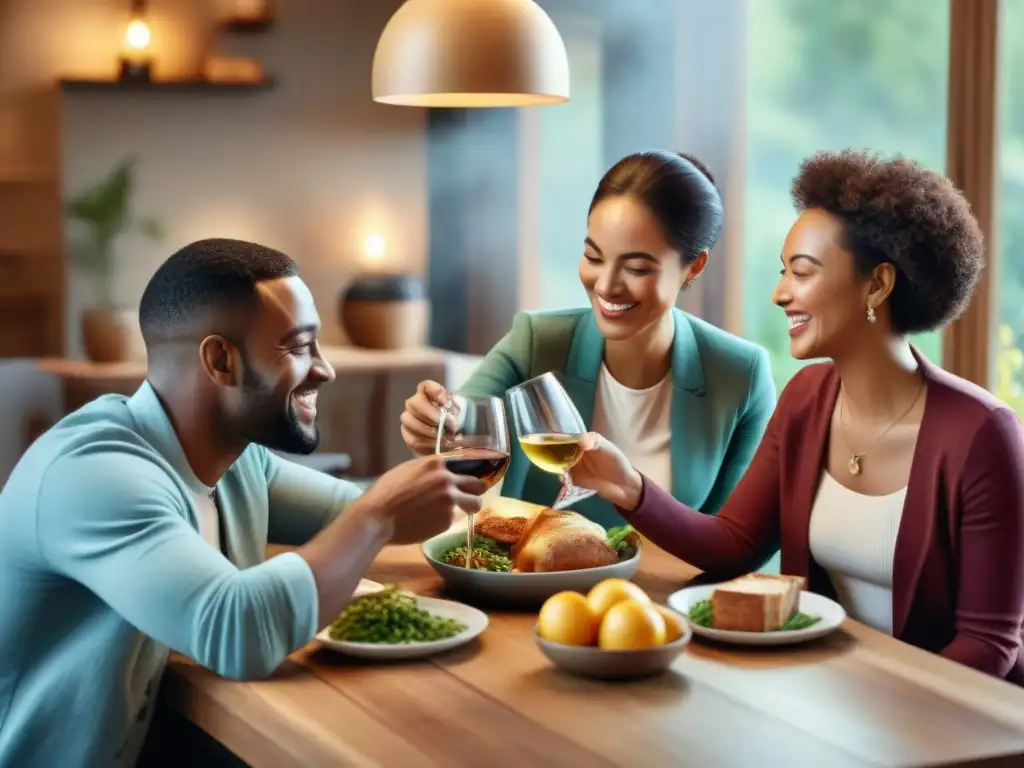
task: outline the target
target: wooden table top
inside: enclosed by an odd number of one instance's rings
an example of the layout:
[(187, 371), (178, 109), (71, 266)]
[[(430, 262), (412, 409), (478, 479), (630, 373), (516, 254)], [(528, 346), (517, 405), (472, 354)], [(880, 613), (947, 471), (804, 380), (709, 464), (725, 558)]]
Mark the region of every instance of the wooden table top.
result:
[[(475, 643), (429, 660), (384, 664), (357, 661), (324, 650), (315, 642), (292, 656), (270, 680), (247, 683), (227, 681), (175, 656), (164, 683), (164, 700), (256, 768), (300, 766), (575, 766), (811, 766), (1024, 765), (1024, 689), (926, 653), (851, 621), (833, 635), (806, 645), (782, 649), (716, 646), (695, 639), (666, 675), (641, 681), (603, 682), (571, 677), (551, 666), (530, 639), (535, 613), (489, 612), (491, 625)], [(415, 546), (385, 549), (366, 576), (379, 582), (398, 582), (418, 593), (435, 594), (441, 584)], [(648, 544), (635, 580), (660, 602), (696, 574), (687, 566)]]
[[(401, 372), (405, 370), (417, 370), (426, 366), (443, 366), (446, 362), (448, 354), (443, 350), (430, 347), (396, 350), (378, 350), (347, 346), (321, 346), (324, 357), (338, 373), (375, 375)], [(146, 364), (143, 360), (113, 363), (96, 363), (91, 361), (59, 358), (42, 358), (37, 361), (37, 368), (42, 372), (66, 379), (107, 381), (127, 379), (140, 380), (145, 376)]]

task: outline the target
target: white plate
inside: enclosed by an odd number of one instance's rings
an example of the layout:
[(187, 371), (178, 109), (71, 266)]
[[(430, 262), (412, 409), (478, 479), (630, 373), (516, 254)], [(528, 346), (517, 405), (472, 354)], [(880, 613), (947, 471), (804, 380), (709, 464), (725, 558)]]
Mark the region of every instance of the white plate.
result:
[(690, 609), (698, 601), (708, 599), (717, 585), (712, 584), (685, 588), (669, 596), (668, 603), (671, 608), (686, 617), (695, 635), (722, 642), (736, 644), (765, 646), (801, 643), (825, 636), (838, 628), (846, 618), (846, 612), (838, 603), (826, 597), (806, 591), (801, 591), (798, 611), (806, 614), (820, 616), (822, 620), (804, 629), (788, 631), (754, 632), (719, 630), (700, 626), (688, 618)]
[[(417, 595), (412, 595), (416, 600), (418, 607), (436, 616), (455, 620), (465, 625), (466, 629), (452, 637), (436, 641), (395, 644), (361, 643), (335, 640), (329, 636), (329, 627), (325, 627), (316, 637), (324, 647), (355, 657), (382, 660), (399, 660), (425, 657), (450, 650), (470, 642), (482, 633), (488, 626), (488, 617), (482, 611), (460, 603)], [(355, 592), (354, 597), (358, 597), (378, 591), (384, 587), (379, 583), (363, 580)]]
[(633, 557), (607, 566), (559, 572), (525, 573), (497, 572), (469, 569), (444, 563), (439, 558), (451, 548), (465, 542), (466, 534), (462, 532), (446, 532), (424, 542), (421, 548), (427, 562), (444, 580), (446, 590), (461, 597), (490, 602), (528, 606), (539, 606), (549, 597), (560, 591), (575, 591), (585, 593), (602, 580), (614, 577), (630, 580), (638, 568), (640, 557), (639, 548)]

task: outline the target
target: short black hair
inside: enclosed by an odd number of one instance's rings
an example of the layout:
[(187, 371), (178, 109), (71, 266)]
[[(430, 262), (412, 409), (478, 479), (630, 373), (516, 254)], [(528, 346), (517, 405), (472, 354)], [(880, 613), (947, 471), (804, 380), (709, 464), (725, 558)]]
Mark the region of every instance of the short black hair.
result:
[(658, 150), (646, 150), (626, 156), (609, 169), (601, 180), (591, 202), (588, 214), (606, 197), (628, 195), (642, 202), (658, 221), (666, 239), (673, 248), (681, 253), (686, 264), (692, 263), (701, 252), (711, 250), (722, 231), (724, 215), (723, 202), (710, 172), (704, 164), (691, 155)]
[(881, 263), (892, 263), (898, 275), (889, 301), (893, 331), (901, 335), (931, 331), (955, 319), (966, 309), (985, 261), (983, 235), (966, 199), (946, 177), (926, 169), (911, 160), (898, 156), (888, 160), (867, 152), (846, 150), (839, 152), (819, 152), (804, 161), (792, 185), (792, 197), (798, 212), (817, 207), (838, 218), (844, 227), (846, 245), (860, 274), (867, 274)]
[(171, 338), (192, 332), (213, 311), (220, 309), (242, 309), (253, 306), (256, 300), (256, 283), (263, 281), (298, 275), (297, 264), (284, 253), (258, 244), (232, 239), (204, 239), (185, 246), (171, 256), (157, 269), (144, 290), (139, 307), (139, 323), (147, 347), (162, 339)]

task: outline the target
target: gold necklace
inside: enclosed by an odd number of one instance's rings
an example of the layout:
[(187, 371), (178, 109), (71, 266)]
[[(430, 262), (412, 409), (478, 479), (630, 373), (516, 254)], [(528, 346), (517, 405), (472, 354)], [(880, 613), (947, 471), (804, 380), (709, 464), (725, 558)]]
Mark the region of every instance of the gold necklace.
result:
[(840, 418), (843, 437), (847, 447), (851, 452), (848, 464), (848, 469), (851, 475), (857, 476), (861, 474), (862, 468), (860, 463), (863, 458), (893, 427), (904, 419), (911, 411), (926, 388), (926, 384), (923, 381), (921, 386), (910, 404), (903, 413), (884, 430), (866, 450), (861, 453), (854, 453), (846, 431), (844, 414), (845, 406), (845, 392), (841, 389), (840, 396)]

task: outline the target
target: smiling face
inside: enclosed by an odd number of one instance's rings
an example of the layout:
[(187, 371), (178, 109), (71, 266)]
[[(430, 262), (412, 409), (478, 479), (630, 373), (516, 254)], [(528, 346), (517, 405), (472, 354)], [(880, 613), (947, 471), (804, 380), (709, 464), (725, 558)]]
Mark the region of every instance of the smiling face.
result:
[(604, 199), (593, 208), (588, 220), (588, 231), (579, 268), (580, 279), (590, 298), (601, 333), (609, 340), (621, 341), (632, 338), (654, 327), (675, 304), (680, 289), (702, 269), (706, 259), (705, 253), (688, 267), (683, 265), (683, 255), (669, 245), (657, 220), (641, 202), (630, 196), (615, 196)]
[(316, 404), (318, 391), (321, 385), (334, 379), (334, 371), (322, 356), (317, 338), (320, 328), (320, 319), (311, 294), (305, 283), (297, 276), (265, 281), (257, 284), (258, 309), (245, 341), (245, 347), (240, 364), (243, 372), (240, 386), (230, 388), (225, 409), (230, 428), (246, 441), (287, 452), (307, 454), (315, 450), (320, 439), (316, 421)]
[[(884, 265), (868, 276), (858, 275), (852, 255), (846, 247), (844, 231), (840, 220), (821, 209), (809, 209), (800, 215), (789, 232), (783, 248), (781, 277), (772, 296), (773, 302), (784, 309), (788, 318), (792, 356), (798, 359), (834, 358), (861, 341), (867, 332), (881, 331), (884, 325), (881, 305), (891, 289), (887, 275), (892, 266)], [(867, 310), (869, 304), (875, 308), (879, 323), (868, 323)]]

